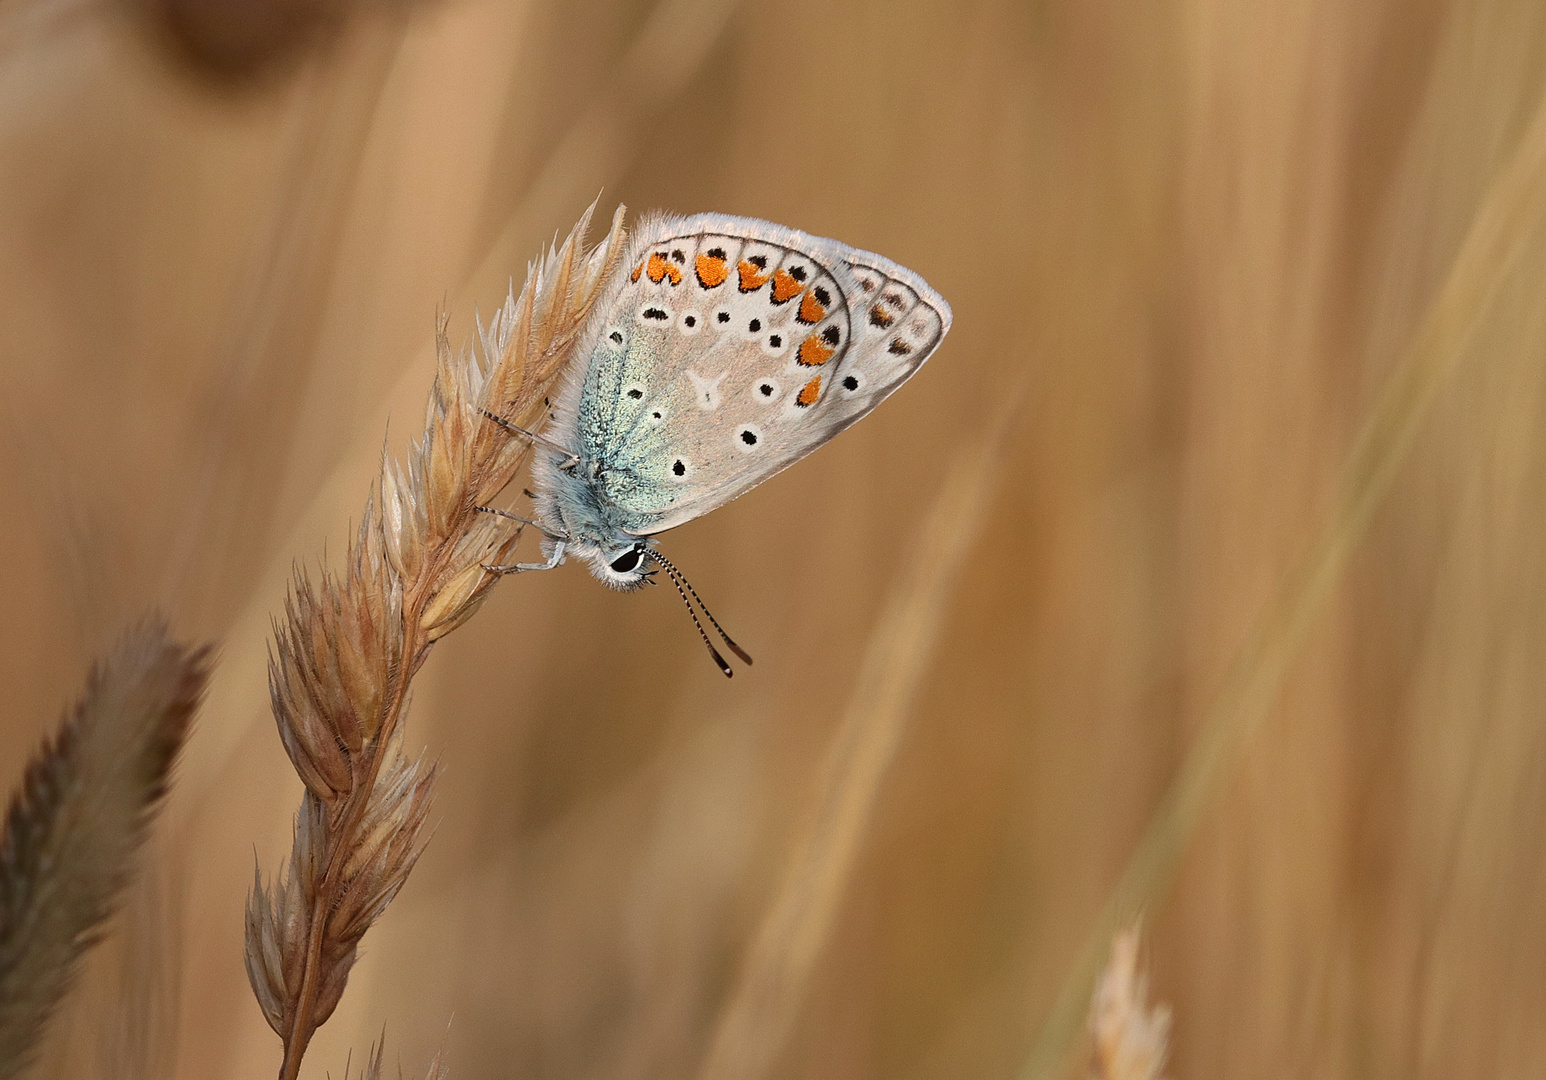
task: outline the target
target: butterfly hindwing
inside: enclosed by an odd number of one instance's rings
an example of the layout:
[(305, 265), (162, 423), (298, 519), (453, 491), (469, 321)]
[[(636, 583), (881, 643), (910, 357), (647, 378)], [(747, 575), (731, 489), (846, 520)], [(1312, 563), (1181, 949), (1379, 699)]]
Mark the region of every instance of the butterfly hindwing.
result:
[(687, 218), (662, 217), (644, 222), (632, 246), (623, 282), (605, 303), (601, 331), (584, 376), (576, 414), (578, 453), (599, 466), (594, 485), (627, 530), (639, 536), (661, 532), (714, 509), (793, 463), (867, 413), (919, 368), (950, 327), (950, 308), (919, 276), (879, 256), (754, 219), (705, 214)]

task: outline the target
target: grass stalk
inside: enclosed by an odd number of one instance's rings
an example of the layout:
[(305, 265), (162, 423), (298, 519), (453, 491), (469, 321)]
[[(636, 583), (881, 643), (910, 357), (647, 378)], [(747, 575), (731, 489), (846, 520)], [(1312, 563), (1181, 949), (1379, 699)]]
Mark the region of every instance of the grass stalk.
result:
[(395, 897), (422, 851), (436, 767), (402, 754), (402, 727), (412, 680), (435, 642), (474, 615), (498, 578), (483, 567), (506, 561), (521, 536), (519, 522), (478, 511), (507, 487), (523, 463), (530, 447), (488, 420), (486, 413), (526, 426), (534, 423), (622, 249), (621, 207), (605, 240), (588, 254), (582, 248), (589, 210), (562, 244), (531, 268), (519, 297), (512, 293), (481, 335), (478, 350), (453, 351), (443, 317), (437, 331), (437, 373), (423, 435), (410, 449), (406, 463), (386, 458), (340, 576), (296, 571), (283, 619), (276, 622), (269, 669), (271, 703), (282, 743), (305, 786), (288, 871), (266, 887), (259, 876), (248, 903), (246, 960), (248, 976), (266, 1018), (283, 1042), (282, 1080), (294, 1080), (312, 1036), (333, 1012), (344, 990), (362, 936)]
[(1038, 1080), (1063, 1075), (1091, 988), (1113, 934), (1139, 910), (1153, 905), (1171, 883), (1181, 858), (1220, 783), (1250, 737), (1269, 712), (1294, 661), (1329, 601), (1368, 523), (1390, 489), (1426, 416), (1460, 363), (1467, 344), (1528, 244), (1538, 243), (1546, 220), (1546, 103), (1542, 101), (1513, 153), (1490, 185), (1442, 287), (1353, 444), (1330, 518), (1305, 556), (1284, 580), (1229, 668), (1206, 713), (1197, 738), (1085, 940), (1020, 1073), (1022, 1080)]
[(981, 437), (959, 455), (919, 529), (910, 558), (875, 625), (851, 697), (829, 749), (821, 776), (819, 801), (811, 821), (794, 850), (770, 906), (759, 925), (735, 989), (721, 1013), (699, 1073), (700, 1080), (756, 1080), (770, 1073), (805, 1000), (810, 976), (827, 941), (873, 813), (880, 786), (902, 740), (910, 710), (942, 627), (953, 589), (986, 517), (1004, 444), (1026, 394), (1028, 381), (1024, 374), (1003, 398)]

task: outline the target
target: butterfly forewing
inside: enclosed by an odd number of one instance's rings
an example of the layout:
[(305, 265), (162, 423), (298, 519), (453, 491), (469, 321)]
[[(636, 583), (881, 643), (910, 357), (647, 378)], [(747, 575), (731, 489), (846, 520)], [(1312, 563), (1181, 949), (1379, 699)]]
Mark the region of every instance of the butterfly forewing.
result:
[(633, 246), (626, 280), (607, 305), (601, 334), (586, 371), (577, 419), (580, 455), (598, 465), (595, 486), (637, 536), (658, 533), (714, 509), (788, 466), (865, 414), (921, 366), (949, 328), (949, 306), (915, 274), (881, 257), (754, 219), (702, 215), (645, 221)]

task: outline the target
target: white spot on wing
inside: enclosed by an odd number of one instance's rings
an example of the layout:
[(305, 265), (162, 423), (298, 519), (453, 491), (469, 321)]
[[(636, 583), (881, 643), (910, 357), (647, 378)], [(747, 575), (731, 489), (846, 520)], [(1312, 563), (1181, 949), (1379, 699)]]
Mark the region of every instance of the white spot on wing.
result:
[(749, 454), (755, 452), (760, 446), (762, 442), (762, 432), (759, 426), (751, 424), (742, 424), (735, 429), (734, 443), (740, 452)]
[(712, 411), (717, 408), (721, 400), (718, 387), (727, 373), (722, 371), (719, 375), (709, 378), (701, 375), (689, 369), (686, 373), (694, 387), (694, 399), (697, 405), (705, 411)]

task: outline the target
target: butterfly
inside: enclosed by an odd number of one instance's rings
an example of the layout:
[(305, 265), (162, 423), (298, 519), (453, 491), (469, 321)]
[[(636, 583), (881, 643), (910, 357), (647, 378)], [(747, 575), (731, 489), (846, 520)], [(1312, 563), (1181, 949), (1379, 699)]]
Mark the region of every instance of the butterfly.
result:
[[(921, 368), (952, 326), (952, 308), (919, 275), (879, 255), (754, 218), (707, 213), (690, 216), (655, 214), (642, 220), (616, 273), (596, 302), (546, 428), (539, 435), (489, 417), (535, 442), (532, 498), (546, 562), (489, 568), (503, 573), (553, 568), (575, 555), (604, 583), (623, 591), (651, 582), (650, 562), (665, 571), (693, 613), (690, 593), (728, 646), (748, 664), (752, 660), (720, 627), (676, 567), (655, 549), (657, 535), (716, 509), (804, 457), (865, 415)], [(722, 672), (733, 674), (693, 614), (693, 620)]]

